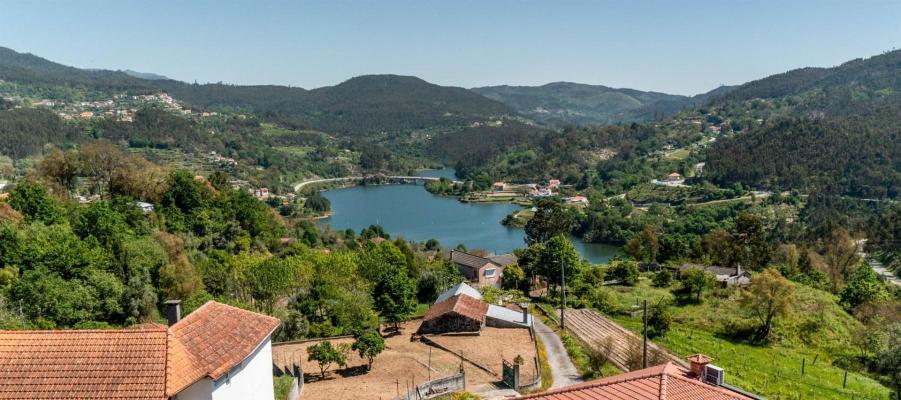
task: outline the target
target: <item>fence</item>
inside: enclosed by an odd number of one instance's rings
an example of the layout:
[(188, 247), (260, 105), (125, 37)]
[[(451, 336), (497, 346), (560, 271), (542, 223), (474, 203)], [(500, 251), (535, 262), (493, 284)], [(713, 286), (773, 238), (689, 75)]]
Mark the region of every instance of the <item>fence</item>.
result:
[(460, 373), (446, 377), (440, 378), (417, 385), (414, 389), (403, 395), (397, 397), (393, 400), (420, 400), (429, 399), (440, 395), (457, 392), (465, 390), (465, 371)]

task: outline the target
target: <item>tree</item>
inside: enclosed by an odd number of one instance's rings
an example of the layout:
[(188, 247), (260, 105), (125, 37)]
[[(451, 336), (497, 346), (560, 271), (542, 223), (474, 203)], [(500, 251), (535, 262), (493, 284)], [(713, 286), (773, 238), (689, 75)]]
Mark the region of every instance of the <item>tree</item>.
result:
[(825, 243), (823, 253), (833, 293), (839, 293), (841, 287), (853, 268), (858, 264), (859, 258), (857, 254), (857, 248), (846, 229), (839, 228), (832, 233)]
[(658, 254), (660, 247), (655, 227), (649, 225), (645, 225), (641, 232), (635, 237), (629, 240), (627, 244), (628, 253), (638, 261), (648, 263), (657, 261)]
[(566, 281), (568, 285), (573, 283), (579, 277), (582, 266), (581, 257), (568, 237), (563, 234), (558, 234), (548, 240), (544, 243), (534, 245), (540, 250), (535, 270), (538, 275), (542, 276), (551, 284), (554, 289), (554, 293), (557, 293), (557, 288), (561, 283), (561, 275), (565, 275)]
[(696, 303), (700, 303), (703, 293), (715, 286), (715, 276), (701, 269), (692, 268), (684, 271), (680, 274), (681, 290), (685, 295)]
[(366, 358), (368, 362), (367, 370), (371, 370), (374, 359), (379, 354), (385, 349), (385, 342), (383, 337), (375, 331), (370, 331), (357, 336), (352, 346), (352, 349), (358, 352), (361, 358)]
[(648, 335), (651, 337), (655, 337), (664, 336), (669, 330), (672, 319), (672, 315), (668, 303), (663, 298), (657, 305), (652, 307), (649, 311), (648, 320)]
[(416, 305), (416, 298), (415, 300), (416, 289), (415, 282), (407, 276), (406, 270), (394, 267), (383, 273), (379, 278), (374, 289), (373, 294), (375, 308), (386, 321), (393, 324), (395, 330), (399, 329), (398, 324), (415, 311)]
[(9, 203), (13, 208), (24, 216), (26, 222), (40, 222), (46, 224), (55, 224), (62, 223), (64, 219), (63, 209), (55, 199), (51, 198), (46, 189), (38, 184), (33, 182), (24, 181), (19, 183), (9, 196)]
[(82, 159), (81, 163), (83, 172), (89, 177), (93, 178), (100, 195), (109, 198), (114, 174), (124, 166), (125, 157), (117, 146), (107, 140), (102, 140), (82, 146), (80, 153)]
[(322, 379), (325, 379), (327, 371), (333, 363), (342, 366), (346, 366), (346, 357), (336, 348), (332, 345), (330, 341), (324, 341), (316, 345), (310, 346), (308, 349), (308, 361), (316, 361), (320, 369)]
[(525, 240), (528, 245), (539, 243), (543, 243), (558, 235), (567, 234), (571, 232), (573, 222), (570, 214), (559, 202), (548, 199), (542, 199), (537, 205), (537, 210), (534, 215), (527, 223), (525, 227), (526, 236)]
[(762, 222), (759, 217), (746, 211), (737, 217), (735, 231), (733, 234), (733, 240), (737, 248), (738, 253), (737, 262), (746, 268), (754, 270), (759, 270), (766, 266), (769, 259), (769, 250), (766, 238), (766, 233)]
[(653, 280), (654, 286), (663, 288), (668, 287), (671, 285), (673, 278), (672, 272), (668, 269), (664, 268), (655, 274)]
[(845, 287), (841, 293), (840, 302), (845, 309), (851, 311), (860, 305), (865, 303), (885, 300), (889, 298), (889, 294), (885, 287), (874, 270), (865, 264), (861, 264), (851, 275)]
[(304, 208), (313, 212), (317, 214), (321, 214), (329, 212), (331, 205), (329, 200), (325, 197), (319, 191), (315, 191), (310, 197), (308, 197), (304, 203)]
[(65, 189), (67, 194), (74, 189), (76, 179), (80, 171), (81, 165), (77, 152), (73, 151), (69, 151), (63, 152), (59, 150), (55, 150), (41, 161), (37, 168), (40, 174), (44, 177), (48, 178), (57, 184), (62, 188)]
[(775, 320), (789, 313), (793, 309), (795, 298), (795, 285), (786, 279), (775, 269), (769, 268), (753, 277), (747, 289), (742, 292), (740, 303), (761, 323), (758, 331), (761, 339), (768, 340)]
[(627, 286), (633, 286), (637, 283), (639, 275), (639, 269), (637, 263), (633, 261), (613, 260), (605, 275), (607, 279), (616, 280)]

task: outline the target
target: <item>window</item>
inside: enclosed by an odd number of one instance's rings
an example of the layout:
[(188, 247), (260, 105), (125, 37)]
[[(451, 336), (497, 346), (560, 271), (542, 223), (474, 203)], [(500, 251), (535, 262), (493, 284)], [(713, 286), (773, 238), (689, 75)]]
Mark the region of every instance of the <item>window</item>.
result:
[(491, 278), (489, 277), (494, 277), (496, 273), (496, 268), (485, 269), (485, 277)]

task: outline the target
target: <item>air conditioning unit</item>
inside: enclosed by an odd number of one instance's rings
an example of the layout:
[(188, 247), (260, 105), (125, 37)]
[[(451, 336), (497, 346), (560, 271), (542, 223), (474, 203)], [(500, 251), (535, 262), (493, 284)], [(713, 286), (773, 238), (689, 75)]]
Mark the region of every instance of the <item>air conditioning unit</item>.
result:
[(723, 369), (714, 365), (709, 364), (705, 367), (704, 378), (704, 382), (712, 385), (721, 386), (724, 384), (725, 373)]

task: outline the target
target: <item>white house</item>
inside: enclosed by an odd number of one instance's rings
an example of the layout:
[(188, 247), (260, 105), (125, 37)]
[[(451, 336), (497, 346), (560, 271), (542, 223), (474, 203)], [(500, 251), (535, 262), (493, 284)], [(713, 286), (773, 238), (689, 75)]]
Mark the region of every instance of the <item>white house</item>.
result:
[(211, 301), (181, 320), (178, 302), (167, 302), (168, 327), (160, 324), (144, 324), (135, 328), (111, 330), (0, 331), (0, 360), (4, 361), (4, 379), (0, 380), (0, 391), (4, 398), (33, 399), (63, 393), (65, 398), (176, 400), (274, 399), (271, 335), (279, 323), (278, 319)]

